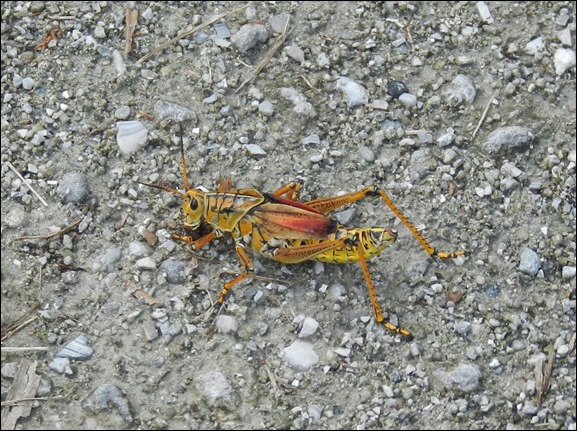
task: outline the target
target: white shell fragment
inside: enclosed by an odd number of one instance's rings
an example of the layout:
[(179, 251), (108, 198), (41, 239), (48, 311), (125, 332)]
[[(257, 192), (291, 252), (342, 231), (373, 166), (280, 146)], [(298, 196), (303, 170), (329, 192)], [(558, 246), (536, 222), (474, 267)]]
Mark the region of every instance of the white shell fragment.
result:
[(364, 105), (368, 103), (368, 94), (365, 88), (359, 84), (349, 78), (345, 77), (342, 77), (337, 80), (336, 87), (342, 91), (346, 95), (347, 101), (347, 107), (350, 108), (360, 105)]
[(121, 152), (125, 154), (131, 154), (135, 152), (146, 143), (148, 135), (148, 131), (140, 121), (135, 120), (133, 121), (121, 121), (117, 122), (117, 126), (118, 130), (117, 135), (117, 143)]
[(94, 349), (93, 349), (91, 340), (83, 335), (81, 335), (76, 338), (65, 345), (61, 351), (56, 356), (62, 358), (67, 358), (77, 360), (85, 360), (89, 359), (92, 355)]

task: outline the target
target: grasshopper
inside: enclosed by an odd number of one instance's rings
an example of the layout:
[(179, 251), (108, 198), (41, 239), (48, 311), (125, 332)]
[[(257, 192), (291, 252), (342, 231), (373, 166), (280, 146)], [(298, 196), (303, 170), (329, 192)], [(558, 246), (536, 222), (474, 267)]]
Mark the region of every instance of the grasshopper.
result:
[(237, 255), (243, 270), (238, 276), (225, 283), (214, 305), (221, 306), (232, 287), (253, 275), (254, 267), (246, 249), (249, 249), (267, 258), (286, 264), (297, 264), (309, 260), (341, 264), (359, 262), (367, 285), (376, 321), (387, 329), (408, 339), (413, 339), (410, 332), (387, 321), (383, 315), (367, 265), (366, 260), (378, 255), (397, 240), (397, 231), (391, 228), (375, 227), (350, 227), (341, 225), (328, 214), (344, 206), (369, 197), (380, 197), (391, 210), (412, 233), (430, 256), (445, 259), (464, 255), (465, 251), (441, 252), (436, 250), (394, 204), (385, 191), (377, 186), (368, 186), (358, 191), (338, 196), (317, 199), (302, 203), (296, 200), (301, 187), (300, 182), (291, 182), (271, 193), (264, 193), (254, 189), (235, 189), (230, 178), (223, 180), (217, 191), (213, 192), (192, 188), (188, 180), (183, 143), (181, 138), (181, 168), (185, 189), (184, 193), (164, 186), (140, 183), (170, 192), (183, 200), (184, 229), (193, 232), (208, 231), (199, 238), (189, 235), (172, 234), (173, 239), (186, 243), (192, 251), (198, 250), (215, 239), (227, 234), (232, 237)]

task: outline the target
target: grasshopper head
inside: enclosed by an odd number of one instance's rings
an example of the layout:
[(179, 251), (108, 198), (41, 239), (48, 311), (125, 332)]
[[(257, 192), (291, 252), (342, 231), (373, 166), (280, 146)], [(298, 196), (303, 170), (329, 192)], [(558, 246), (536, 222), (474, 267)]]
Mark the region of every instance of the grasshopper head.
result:
[(184, 194), (183, 207), (185, 218), (184, 224), (190, 228), (195, 229), (199, 227), (202, 221), (204, 213), (205, 192), (197, 189), (190, 189)]

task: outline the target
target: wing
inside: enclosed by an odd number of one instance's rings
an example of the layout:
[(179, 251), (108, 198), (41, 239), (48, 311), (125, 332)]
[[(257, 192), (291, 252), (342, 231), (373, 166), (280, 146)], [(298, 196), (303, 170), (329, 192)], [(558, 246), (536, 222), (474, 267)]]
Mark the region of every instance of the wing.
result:
[(336, 222), (330, 218), (311, 209), (302, 204), (296, 206), (291, 204), (293, 201), (282, 199), (290, 203), (265, 203), (257, 206), (250, 211), (247, 216), (250, 221), (259, 227), (262, 232), (278, 239), (325, 239), (329, 233), (333, 232), (336, 228)]

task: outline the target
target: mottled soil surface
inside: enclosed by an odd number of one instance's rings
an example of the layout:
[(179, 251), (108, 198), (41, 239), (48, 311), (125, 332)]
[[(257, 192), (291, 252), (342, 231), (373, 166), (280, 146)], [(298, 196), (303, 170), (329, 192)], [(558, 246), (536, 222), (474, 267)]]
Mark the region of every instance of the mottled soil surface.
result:
[[(418, 429), (576, 429), (575, 310), (575, 99), (575, 3), (567, 2), (2, 2), (1, 212), (2, 290), (2, 400), (40, 397), (19, 407), (2, 407), (2, 428), (34, 429)], [(271, 192), (291, 181), (303, 182), (300, 199), (307, 201), (379, 185), (433, 245), (443, 251), (467, 250), (468, 255), (446, 260), (433, 259), (379, 198), (369, 198), (338, 210), (334, 218), (347, 225), (395, 227), (398, 242), (367, 263), (386, 317), (415, 335), (411, 342), (377, 324), (360, 266), (312, 262), (287, 266), (250, 253), (257, 277), (234, 286), (218, 318), (201, 319), (205, 310), (241, 268), (228, 234), (193, 253), (169, 235), (182, 230), (181, 197), (139, 183), (144, 182), (184, 190), (179, 153), (179, 120), (183, 131), (189, 184), (215, 191), (223, 177), (231, 177), (235, 187)], [(130, 52), (126, 55), (126, 9), (138, 10)], [(9, 327), (34, 306), (21, 330)], [(253, 80), (250, 72), (269, 57), (269, 62)], [(153, 53), (165, 42), (186, 31), (186, 36)], [(39, 381), (18, 379), (26, 370)]]

